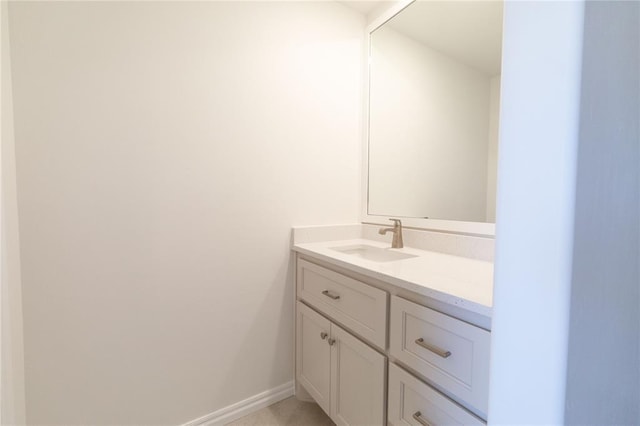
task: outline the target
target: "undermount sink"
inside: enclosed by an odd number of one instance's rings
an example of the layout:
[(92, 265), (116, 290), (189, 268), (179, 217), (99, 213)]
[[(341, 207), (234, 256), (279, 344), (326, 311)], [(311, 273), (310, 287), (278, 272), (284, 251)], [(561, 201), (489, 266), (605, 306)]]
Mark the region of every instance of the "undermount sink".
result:
[(372, 261), (379, 262), (388, 262), (417, 257), (416, 255), (395, 251), (389, 248), (383, 248), (362, 244), (352, 245), (335, 247), (331, 247), (331, 249), (344, 254), (350, 255)]

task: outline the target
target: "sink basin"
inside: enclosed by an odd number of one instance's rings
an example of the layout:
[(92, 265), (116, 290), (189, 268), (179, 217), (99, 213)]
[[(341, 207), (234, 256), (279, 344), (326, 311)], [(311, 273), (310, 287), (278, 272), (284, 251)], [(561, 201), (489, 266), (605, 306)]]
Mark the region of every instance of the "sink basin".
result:
[(358, 244), (356, 245), (352, 245), (335, 247), (331, 247), (331, 249), (339, 252), (372, 261), (377, 262), (388, 262), (417, 257), (416, 255), (395, 251), (394, 249), (377, 247), (364, 244)]

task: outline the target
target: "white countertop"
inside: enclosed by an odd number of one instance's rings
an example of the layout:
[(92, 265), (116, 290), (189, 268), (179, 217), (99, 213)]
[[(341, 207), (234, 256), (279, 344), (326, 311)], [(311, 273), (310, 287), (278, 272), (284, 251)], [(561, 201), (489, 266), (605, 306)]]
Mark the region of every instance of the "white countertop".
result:
[(294, 244), (293, 250), (363, 275), (384, 281), (404, 289), (486, 316), (491, 318), (493, 289), (493, 263), (435, 252), (411, 248), (395, 249), (391, 250), (412, 254), (416, 257), (388, 262), (375, 262), (333, 250), (332, 247), (338, 247), (362, 244), (388, 249), (389, 244), (365, 239), (350, 239)]

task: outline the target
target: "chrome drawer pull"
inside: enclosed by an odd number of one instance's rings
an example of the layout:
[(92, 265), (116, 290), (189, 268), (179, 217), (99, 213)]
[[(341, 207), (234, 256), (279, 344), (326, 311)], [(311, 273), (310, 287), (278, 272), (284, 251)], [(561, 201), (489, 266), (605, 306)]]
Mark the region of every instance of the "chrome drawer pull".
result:
[(340, 299), (340, 296), (329, 291), (330, 290), (324, 290), (326, 291), (322, 291), (322, 294), (334, 300), (336, 300)]
[(325, 332), (321, 332), (320, 335), (321, 339), (324, 340), (328, 337), (328, 334)]
[(421, 425), (426, 426), (433, 426), (423, 418), (420, 411), (417, 411), (417, 412), (413, 414), (413, 418), (421, 424)]
[(443, 358), (448, 358), (451, 354), (451, 352), (449, 351), (444, 350), (435, 346), (430, 345), (425, 342), (423, 338), (418, 338), (420, 339), (415, 340), (415, 343), (420, 346), (434, 353)]

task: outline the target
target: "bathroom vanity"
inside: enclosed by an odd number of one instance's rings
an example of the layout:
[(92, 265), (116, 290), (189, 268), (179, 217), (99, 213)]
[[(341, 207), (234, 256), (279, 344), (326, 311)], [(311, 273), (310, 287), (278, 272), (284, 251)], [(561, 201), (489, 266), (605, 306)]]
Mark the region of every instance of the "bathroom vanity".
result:
[(492, 262), (413, 248), (390, 249), (388, 242), (359, 238), (305, 242), (297, 242), (294, 234), (296, 297), (296, 389), (299, 396), (308, 393), (338, 425), (395, 425), (484, 424), (487, 414), (493, 266)]
[[(502, 2), (417, 2), (403, 0), (395, 3), (368, 26), (364, 119), (362, 225), (294, 229), (292, 246), (295, 253), (296, 309), (296, 393), (300, 399), (308, 396), (317, 402), (337, 425), (424, 425), (484, 424), (487, 420), (493, 279), (493, 245), (501, 62)], [(400, 224), (396, 217), (413, 229), (404, 234), (404, 249)], [(393, 229), (375, 225), (389, 226), (389, 219), (397, 221)], [(377, 234), (393, 231), (393, 239)]]

